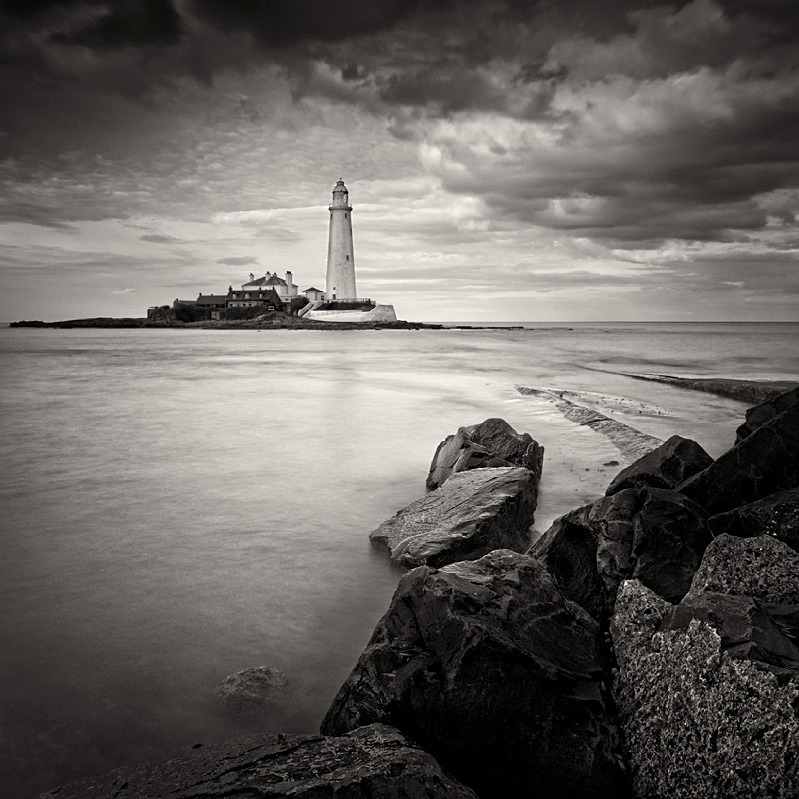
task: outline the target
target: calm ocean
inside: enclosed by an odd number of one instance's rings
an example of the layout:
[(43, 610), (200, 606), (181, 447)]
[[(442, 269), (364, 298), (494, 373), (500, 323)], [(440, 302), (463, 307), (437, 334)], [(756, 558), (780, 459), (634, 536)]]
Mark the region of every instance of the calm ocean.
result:
[[(601, 494), (610, 479), (627, 461), (603, 435), (568, 421), (545, 399), (520, 395), (514, 386), (581, 391), (606, 413), (663, 439), (676, 432), (697, 439), (715, 456), (730, 446), (746, 406), (731, 400), (614, 375), (611, 371), (794, 380), (799, 372), (799, 324), (591, 324), (504, 331), (412, 331), (0, 330), (2, 513), (0, 656), (2, 683), (2, 795), (23, 799), (64, 781), (126, 763), (165, 758), (186, 747), (256, 729), (313, 732), (386, 607), (399, 575), (368, 543), (368, 531), (424, 492), (424, 479), (437, 442), (460, 426), (499, 415), (546, 446), (544, 478), (535, 529), (542, 532), (554, 517)], [(281, 669), (290, 681), (286, 705), (258, 718), (230, 717), (214, 703), (214, 688), (226, 674), (261, 664)]]

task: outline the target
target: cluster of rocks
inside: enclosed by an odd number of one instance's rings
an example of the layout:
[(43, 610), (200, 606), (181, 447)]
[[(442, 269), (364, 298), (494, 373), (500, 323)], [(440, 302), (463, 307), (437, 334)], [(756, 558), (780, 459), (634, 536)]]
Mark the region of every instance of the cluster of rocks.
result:
[(59, 791), (58, 798), (179, 796), (494, 797), (679, 799), (693, 797), (799, 797), (799, 388), (751, 410), (734, 446), (715, 461), (694, 442), (675, 436), (629, 466), (612, 481), (605, 496), (556, 520), (540, 539), (528, 546), (544, 450), (534, 441), (496, 418), (458, 431), (439, 445), (427, 480), (428, 494), (399, 513), (371, 535), (405, 569), (388, 609), (324, 718), (320, 736), (268, 736), (144, 770), (130, 770)]

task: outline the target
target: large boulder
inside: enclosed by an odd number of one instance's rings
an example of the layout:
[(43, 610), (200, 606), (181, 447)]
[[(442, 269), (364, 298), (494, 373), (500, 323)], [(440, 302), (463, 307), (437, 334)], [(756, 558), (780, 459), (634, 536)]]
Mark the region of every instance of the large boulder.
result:
[[(637, 580), (624, 582), (618, 595), (610, 630), (619, 666), (613, 692), (628, 752), (634, 795), (638, 799), (790, 799), (799, 795), (799, 721), (795, 711), (799, 698), (799, 681), (784, 671), (779, 677), (770, 665), (723, 648), (724, 636), (733, 649), (743, 643), (750, 656), (758, 651), (740, 638), (750, 620), (757, 626), (757, 619), (745, 610), (740, 597), (730, 597), (735, 614), (725, 611), (720, 634), (708, 621), (718, 624), (712, 613), (688, 615), (677, 623), (661, 625), (671, 614), (670, 606)], [(705, 609), (723, 610), (723, 600), (707, 602)], [(729, 626), (737, 613), (739, 626)]]
[(711, 517), (707, 522), (713, 536), (718, 536), (724, 533), (742, 537), (753, 537), (763, 535), (769, 535), (783, 542), (795, 550), (799, 552), (799, 488), (794, 488), (767, 496), (763, 499)]
[(389, 608), (349, 678), (342, 687), (322, 723), (323, 734), (340, 734), (377, 720), (395, 726), (419, 742), (458, 778), (475, 789), (483, 797), (534, 796), (544, 799), (559, 797), (617, 797), (627, 795), (626, 781), (617, 748), (616, 732), (605, 694), (600, 627), (581, 607), (566, 599), (540, 561), (506, 550), (497, 550), (476, 561), (462, 561), (437, 570), (422, 566), (403, 576)]
[(162, 764), (130, 767), (61, 787), (43, 795), (42, 799), (161, 799), (168, 796), (177, 799), (206, 799), (210, 797), (258, 797), (304, 799), (339, 797), (350, 799), (478, 799), (471, 790), (455, 781), (442, 771), (435, 759), (391, 727), (375, 724), (336, 738), (307, 735), (257, 735), (231, 742), (204, 746), (183, 757)]
[(793, 405), (799, 402), (799, 386), (782, 393), (775, 397), (769, 398), (746, 411), (746, 421), (736, 430), (736, 443), (741, 441), (757, 429)]
[(438, 489), (453, 473), (479, 468), (518, 466), (527, 468), (534, 472), (538, 481), (541, 476), (544, 449), (528, 433), (520, 434), (504, 420), (499, 418), (490, 418), (481, 423), (460, 428), (456, 434), (448, 436), (439, 445), (434, 455), (426, 482), (427, 491)]
[(620, 472), (610, 484), (606, 492), (608, 496), (628, 488), (653, 487), (671, 489), (708, 466), (714, 461), (697, 442), (675, 435), (655, 449), (645, 455)]
[(799, 606), (799, 554), (783, 543), (767, 535), (754, 538), (741, 538), (725, 534), (716, 538), (707, 548), (701, 563), (692, 581), (690, 592), (693, 596), (709, 591), (735, 595), (749, 596), (768, 603)]
[(530, 545), (530, 530), (537, 501), (537, 477), (529, 469), (518, 467), (505, 467), (472, 470), (454, 474), (444, 485), (402, 509), (370, 534), (372, 542), (389, 550), (392, 561), (405, 569), (424, 564), (436, 567), (464, 559), (476, 559), (494, 549), (503, 548), (523, 551)]
[(550, 528), (530, 549), (530, 554), (542, 560), (568, 596), (598, 618), (612, 608), (619, 585), (625, 579), (636, 578), (663, 598), (673, 602), (679, 601), (690, 588), (692, 578), (711, 539), (703, 509), (677, 492), (660, 488), (623, 489), (556, 520)]
[(704, 507), (713, 515), (756, 501), (776, 492), (799, 486), (799, 402), (794, 402), (786, 408), (758, 426), (708, 467), (679, 485), (677, 489)]

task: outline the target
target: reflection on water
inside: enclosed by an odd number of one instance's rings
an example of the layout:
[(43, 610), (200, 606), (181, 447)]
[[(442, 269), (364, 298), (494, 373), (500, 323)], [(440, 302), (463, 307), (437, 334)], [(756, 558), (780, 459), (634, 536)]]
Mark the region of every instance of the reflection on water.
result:
[[(368, 531), (420, 493), (437, 441), (461, 425), (500, 415), (547, 447), (537, 529), (544, 530), (553, 517), (598, 495), (618, 468), (619, 452), (605, 437), (567, 421), (548, 403), (518, 394), (515, 385), (590, 391), (635, 400), (603, 411), (662, 439), (675, 432), (697, 438), (715, 455), (728, 446), (744, 409), (736, 402), (594, 371), (584, 367), (738, 377), (786, 377), (795, 366), (796, 326), (691, 329), (663, 326), (593, 330), (309, 332), (305, 331), (0, 331), (3, 546), (0, 580), (2, 594), (3, 770), (0, 779), (9, 795), (30, 796), (60, 781), (252, 729), (313, 731), (386, 607), (399, 574), (368, 543)], [(213, 702), (213, 687), (230, 672), (264, 663), (289, 675), (290, 703), (262, 718), (226, 717)], [(635, 402), (666, 409), (664, 414), (634, 414)]]

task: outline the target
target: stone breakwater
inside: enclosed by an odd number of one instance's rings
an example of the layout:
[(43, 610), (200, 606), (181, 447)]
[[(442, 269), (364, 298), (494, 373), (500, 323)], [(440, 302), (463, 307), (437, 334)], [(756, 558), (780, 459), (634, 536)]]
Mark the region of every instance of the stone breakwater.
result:
[(425, 494), (371, 534), (404, 571), (387, 611), (322, 721), (320, 735), (265, 735), (201, 749), (165, 764), (124, 769), (50, 792), (51, 799), (238, 796), (301, 797), (515, 797), (599, 799), (790, 799), (799, 793), (799, 391), (794, 389), (749, 410), (729, 451), (713, 461), (696, 442), (674, 436), (616, 475), (604, 496), (561, 517), (531, 546), (530, 533), (544, 453), (539, 443), (496, 418), (461, 429), (441, 443), (430, 467)]

